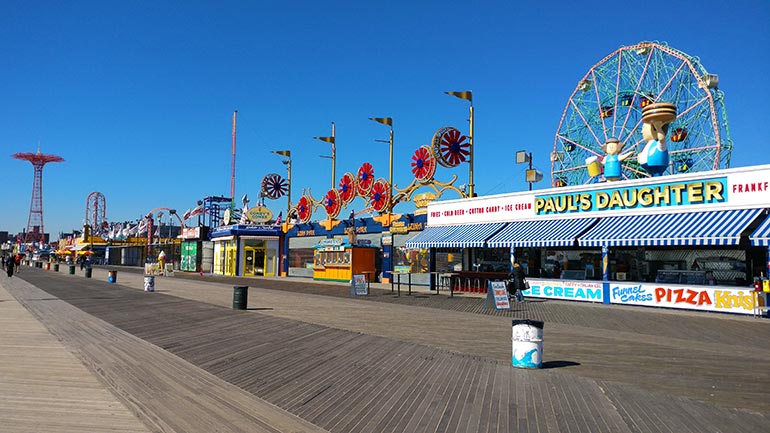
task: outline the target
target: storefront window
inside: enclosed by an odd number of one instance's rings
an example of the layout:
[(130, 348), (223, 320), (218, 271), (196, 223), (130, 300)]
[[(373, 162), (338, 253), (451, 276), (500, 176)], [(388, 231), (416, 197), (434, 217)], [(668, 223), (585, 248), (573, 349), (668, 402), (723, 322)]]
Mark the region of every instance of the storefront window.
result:
[[(622, 247), (610, 249), (609, 262), (609, 281), (656, 282), (670, 284), (729, 285), (743, 286), (748, 284), (748, 274), (745, 251), (732, 249), (679, 248), (675, 249), (668, 248)], [(602, 280), (602, 256), (600, 250), (533, 248), (517, 250), (517, 259), (527, 269), (527, 276), (576, 280)]]
[(311, 248), (298, 248), (289, 250), (289, 267), (298, 268), (313, 268), (313, 254), (314, 250)]
[(496, 272), (501, 273), (510, 271), (510, 248), (472, 248), (472, 266), (471, 270), (478, 272)]
[(445, 272), (462, 271), (462, 250), (458, 248), (454, 249), (445, 249), (444, 248), (436, 250), (436, 264), (435, 269), (439, 272)]
[(428, 264), (429, 253), (427, 249), (409, 249), (405, 247), (394, 248), (394, 253), (393, 262), (394, 266), (400, 266), (409, 267), (409, 272), (418, 273), (425, 273), (429, 271)]

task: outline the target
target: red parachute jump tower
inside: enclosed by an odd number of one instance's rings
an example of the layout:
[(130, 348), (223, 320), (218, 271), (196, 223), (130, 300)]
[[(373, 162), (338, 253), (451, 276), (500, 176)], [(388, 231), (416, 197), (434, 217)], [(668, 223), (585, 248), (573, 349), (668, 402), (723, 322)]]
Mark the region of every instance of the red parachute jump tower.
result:
[(17, 153), (11, 156), (16, 159), (29, 161), (33, 165), (34, 171), (32, 194), (29, 216), (24, 243), (40, 242), (44, 241), (43, 207), (42, 194), (42, 174), (44, 165), (51, 162), (62, 162), (65, 160), (61, 156), (41, 154), (39, 147), (37, 153)]

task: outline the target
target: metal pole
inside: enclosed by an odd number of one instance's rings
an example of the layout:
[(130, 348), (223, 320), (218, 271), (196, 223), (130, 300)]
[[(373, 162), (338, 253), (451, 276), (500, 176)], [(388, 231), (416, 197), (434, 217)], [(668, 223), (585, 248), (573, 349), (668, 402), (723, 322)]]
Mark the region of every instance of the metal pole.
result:
[[(532, 152), (530, 152), (528, 156), (529, 162), (529, 169), (531, 172), (532, 168)], [(533, 182), (529, 181), (529, 191), (532, 191), (533, 187), (532, 183)]]
[[(392, 212), (393, 206), (393, 198), (392, 194), (393, 188), (393, 161), (394, 139), (394, 133), (392, 125), (390, 125), (389, 144), (389, 198), (388, 211), (389, 217)], [(388, 219), (388, 224), (390, 224), (390, 216)]]
[(335, 189), (336, 172), (336, 136), (335, 138), (336, 131), (335, 124), (336, 123), (332, 122), (332, 134), (331, 132), (332, 140), (332, 176), (331, 189)]
[(610, 277), (609, 260), (609, 249), (606, 245), (602, 245), (601, 249), (602, 255), (602, 281), (609, 281)]
[(289, 156), (287, 166), (288, 176), (287, 181), (288, 179), (287, 206), (287, 210), (286, 221), (288, 222), (289, 218), (289, 214), (291, 209), (291, 159)]
[(469, 136), (470, 149), (469, 160), (469, 193), (471, 198), (475, 196), (474, 173), (473, 169), (474, 159), (474, 113), (473, 105), (472, 101), (470, 105), (469, 126)]
[[(232, 154), (231, 177), (231, 193), (230, 197), (233, 198), (235, 197), (235, 183), (236, 161), (236, 124), (237, 110), (233, 111), (232, 128)], [(231, 212), (235, 203), (231, 200)]]

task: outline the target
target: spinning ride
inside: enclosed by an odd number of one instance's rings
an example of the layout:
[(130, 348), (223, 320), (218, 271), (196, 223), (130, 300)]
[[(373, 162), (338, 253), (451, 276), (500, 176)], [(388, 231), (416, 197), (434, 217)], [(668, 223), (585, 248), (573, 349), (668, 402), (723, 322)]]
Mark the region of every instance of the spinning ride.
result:
[(707, 72), (698, 59), (663, 44), (651, 42), (643, 42), (635, 45), (622, 47), (593, 66), (579, 82), (568, 101), (557, 129), (552, 156), (552, 185), (557, 187), (595, 182), (600, 178), (586, 169), (586, 160), (605, 157), (602, 145), (612, 139), (618, 139), (624, 151), (632, 151), (634, 156), (622, 161), (622, 179), (633, 179), (651, 176), (640, 165), (637, 156), (645, 144), (642, 134), (642, 109), (650, 104), (659, 102), (675, 104), (677, 115), (669, 128), (668, 149), (671, 163), (667, 173), (678, 173), (713, 170), (729, 167), (732, 146), (724, 103), (724, 94), (717, 88), (718, 77)]

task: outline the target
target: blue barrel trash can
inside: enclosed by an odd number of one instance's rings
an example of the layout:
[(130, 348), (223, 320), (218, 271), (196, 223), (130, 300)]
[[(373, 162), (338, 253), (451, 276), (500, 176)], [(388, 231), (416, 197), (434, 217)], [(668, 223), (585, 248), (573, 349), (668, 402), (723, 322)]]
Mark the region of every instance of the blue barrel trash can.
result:
[(519, 368), (537, 369), (542, 367), (543, 341), (543, 330), (544, 322), (540, 321), (526, 320), (512, 320), (512, 366)]

